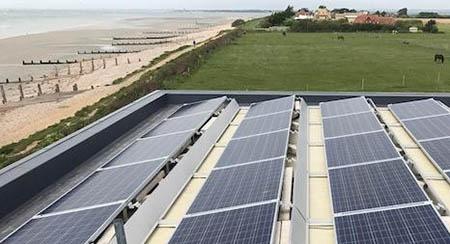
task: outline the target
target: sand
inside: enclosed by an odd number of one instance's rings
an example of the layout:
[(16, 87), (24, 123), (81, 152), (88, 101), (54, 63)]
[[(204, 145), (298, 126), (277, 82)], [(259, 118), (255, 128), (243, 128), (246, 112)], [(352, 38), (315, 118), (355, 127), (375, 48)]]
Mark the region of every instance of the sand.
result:
[[(81, 75), (73, 75), (69, 77), (51, 80), (41, 83), (45, 93), (54, 93), (55, 85), (58, 84), (61, 90), (61, 94), (46, 95), (36, 98), (37, 94), (37, 82), (31, 82), (28, 84), (23, 84), (25, 97), (32, 97), (19, 102), (19, 93), (17, 88), (17, 84), (10, 84), (6, 86), (9, 101), (7, 105), (0, 105), (0, 130), (3, 134), (0, 138), (0, 146), (6, 145), (24, 138), (34, 133), (73, 115), (77, 111), (86, 106), (90, 105), (128, 85), (139, 78), (142, 72), (137, 74), (123, 82), (117, 85), (112, 85), (113, 81), (141, 68), (143, 65), (147, 64), (152, 60), (167, 51), (176, 49), (185, 45), (192, 45), (193, 39), (197, 42), (201, 42), (214, 37), (222, 30), (231, 28), (231, 22), (226, 24), (202, 29), (195, 33), (188, 34), (178, 38), (173, 43), (161, 45), (139, 53), (127, 54), (117, 56), (119, 65), (116, 66), (114, 57), (106, 60), (106, 69), (103, 68), (103, 60), (98, 60), (95, 64), (95, 70), (91, 72), (91, 61), (84, 63), (83, 68), (86, 72), (90, 72), (92, 73)], [(176, 53), (149, 69), (154, 69), (177, 57), (183, 53), (190, 51), (193, 47)], [(79, 65), (70, 68), (72, 73), (79, 73)], [(77, 84), (79, 92), (71, 92), (74, 84)], [(127, 63), (129, 58), (130, 64)], [(94, 89), (90, 89), (93, 85)]]

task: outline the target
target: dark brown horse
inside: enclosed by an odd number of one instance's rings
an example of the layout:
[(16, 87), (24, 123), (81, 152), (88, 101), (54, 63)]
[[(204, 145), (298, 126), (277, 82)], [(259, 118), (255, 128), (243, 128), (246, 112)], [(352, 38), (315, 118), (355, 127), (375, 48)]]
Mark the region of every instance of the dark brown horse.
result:
[(444, 55), (440, 54), (436, 54), (435, 57), (435, 59), (434, 59), (436, 63), (442, 63), (442, 65), (445, 61), (445, 59)]

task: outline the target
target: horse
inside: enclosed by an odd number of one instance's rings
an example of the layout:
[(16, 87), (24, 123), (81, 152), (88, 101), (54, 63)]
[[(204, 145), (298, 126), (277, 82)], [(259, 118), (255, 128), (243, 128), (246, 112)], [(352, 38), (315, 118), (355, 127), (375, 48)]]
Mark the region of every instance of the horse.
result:
[(440, 54), (436, 54), (434, 60), (436, 63), (441, 63), (443, 64), (445, 60), (445, 59), (444, 55)]
[(341, 35), (337, 36), (337, 39), (340, 40), (344, 41), (345, 39), (345, 37)]

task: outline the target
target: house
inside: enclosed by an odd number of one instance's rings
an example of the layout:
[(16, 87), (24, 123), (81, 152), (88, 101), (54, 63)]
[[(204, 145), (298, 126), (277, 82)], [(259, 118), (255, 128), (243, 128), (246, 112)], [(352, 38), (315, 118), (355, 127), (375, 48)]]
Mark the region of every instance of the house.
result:
[(332, 14), (330, 10), (328, 10), (325, 6), (321, 6), (315, 11), (314, 18), (317, 20), (328, 20), (332, 19)]
[(298, 20), (313, 19), (314, 17), (314, 13), (305, 8), (303, 8), (299, 10), (295, 15), (295, 19)]
[(391, 26), (395, 25), (396, 21), (396, 19), (392, 17), (384, 17), (376, 15), (371, 15), (367, 14), (365, 15), (361, 15), (356, 18), (354, 22), (356, 24), (372, 24), (387, 25)]
[(347, 20), (349, 23), (353, 23), (356, 19), (359, 16), (363, 15), (367, 15), (369, 13), (366, 11), (360, 11), (358, 12), (353, 12), (335, 13), (334, 15), (334, 19), (339, 20)]

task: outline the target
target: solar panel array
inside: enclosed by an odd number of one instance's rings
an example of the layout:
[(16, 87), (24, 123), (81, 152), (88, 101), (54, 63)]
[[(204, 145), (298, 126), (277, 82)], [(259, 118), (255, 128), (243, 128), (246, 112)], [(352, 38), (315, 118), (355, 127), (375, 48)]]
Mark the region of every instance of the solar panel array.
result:
[(63, 243), (80, 244), (95, 240), (107, 226), (120, 212), (160, 171), (171, 157), (184, 146), (193, 135), (225, 101), (224, 97), (203, 102), (185, 105), (171, 116), (121, 152), (68, 192), (5, 239), (2, 243), (23, 243), (27, 244), (38, 243), (50, 243), (54, 244)]
[(422, 189), (418, 185), (412, 173), (379, 122), (372, 108), (364, 97), (355, 98), (324, 103), (320, 105), (322, 111), (325, 145), (333, 207), (336, 235), (338, 243), (443, 243), (450, 242), (450, 234), (434, 208)]
[(250, 107), (246, 117), (242, 122), (210, 175), (171, 239), (169, 243), (271, 243), (274, 226), (278, 210), (278, 202), (280, 198), (283, 173), (289, 138), (289, 133), (295, 99), (293, 96), (255, 104)]
[(450, 183), (450, 113), (447, 107), (433, 99), (424, 100), (404, 103), (389, 105), (389, 107), (394, 114), (399, 120), (414, 139), (422, 148), (431, 160)]

